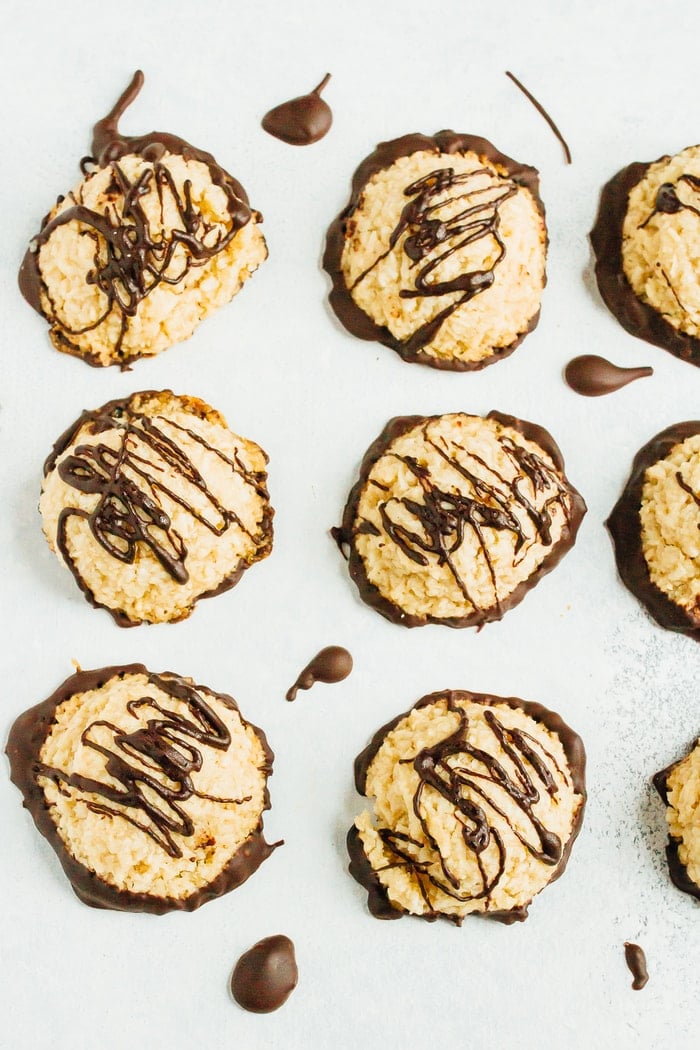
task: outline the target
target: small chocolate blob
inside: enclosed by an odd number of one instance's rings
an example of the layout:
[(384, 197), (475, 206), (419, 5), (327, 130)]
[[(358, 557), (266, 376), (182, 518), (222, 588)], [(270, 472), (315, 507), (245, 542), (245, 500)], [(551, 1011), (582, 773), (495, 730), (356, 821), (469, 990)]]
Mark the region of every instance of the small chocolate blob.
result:
[(293, 702), (299, 689), (307, 690), (317, 682), (330, 684), (339, 682), (346, 678), (352, 671), (353, 661), (351, 654), (344, 648), (339, 646), (330, 646), (321, 650), (300, 673), (296, 681), (286, 694), (286, 699)]
[(308, 145), (320, 140), (330, 129), (332, 122), (332, 111), (320, 94), (330, 79), (330, 74), (326, 74), (322, 81), (308, 94), (291, 99), (271, 109), (262, 119), (262, 127), (271, 135), (289, 144), (296, 145)]
[(582, 355), (573, 359), (567, 364), (564, 373), (567, 384), (576, 392), (584, 396), (593, 397), (604, 395), (618, 390), (637, 379), (652, 375), (654, 370), (648, 366), (624, 368), (615, 365), (606, 359), (596, 355)]
[(645, 953), (641, 947), (631, 942), (624, 942), (625, 960), (629, 969), (633, 976), (632, 988), (635, 990), (642, 990), (648, 981), (648, 976)]
[(283, 1005), (298, 983), (298, 973), (293, 942), (285, 935), (274, 935), (258, 942), (240, 957), (234, 968), (231, 980), (231, 991), (236, 1002), (246, 1010), (256, 1013), (270, 1013)]

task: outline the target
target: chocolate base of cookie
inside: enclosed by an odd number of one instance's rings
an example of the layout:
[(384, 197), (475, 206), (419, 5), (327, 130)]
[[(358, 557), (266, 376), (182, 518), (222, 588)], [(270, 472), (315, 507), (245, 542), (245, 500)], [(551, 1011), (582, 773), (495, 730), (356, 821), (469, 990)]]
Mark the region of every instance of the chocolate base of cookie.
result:
[[(557, 880), (565, 871), (573, 845), (581, 829), (586, 801), (585, 775), (586, 757), (583, 741), (557, 714), (540, 704), (513, 697), (501, 697), (490, 694), (476, 694), (463, 690), (444, 690), (425, 695), (410, 710), (392, 719), (376, 732), (366, 747), (355, 759), (354, 772), (356, 790), (361, 796), (366, 796), (366, 780), (369, 768), (388, 734), (414, 710), (428, 706), (443, 698), (452, 710), (459, 700), (482, 700), (491, 704), (503, 704), (525, 713), (557, 736), (561, 742), (565, 752), (574, 789), (581, 800), (568, 840), (564, 846), (561, 858), (547, 885)], [(350, 859), (349, 873), (368, 892), (368, 908), (373, 917), (389, 920), (412, 914), (400, 906), (392, 903), (384, 886), (366, 856), (358, 829), (353, 825), (347, 835), (346, 843)], [(531, 901), (511, 909), (475, 912), (465, 916), (434, 912), (413, 916), (431, 922), (441, 918), (461, 927), (465, 918), (488, 918), (507, 925), (525, 921)]]
[[(666, 849), (666, 855), (671, 881), (679, 890), (692, 896), (700, 901), (700, 885), (690, 878), (686, 868), (680, 858), (679, 851), (680, 841), (669, 835), (669, 839)], [(666, 805), (668, 805), (668, 789), (667, 785), (668, 779), (679, 762), (675, 762), (653, 775), (652, 782), (658, 793)]]
[(329, 302), (337, 318), (350, 333), (360, 339), (378, 342), (396, 351), (405, 361), (419, 363), (441, 370), (456, 371), (476, 371), (509, 356), (538, 324), (540, 310), (531, 318), (527, 327), (509, 345), (493, 348), (491, 354), (477, 361), (439, 358), (414, 345), (411, 338), (404, 340), (396, 338), (387, 327), (375, 323), (355, 302), (346, 283), (341, 264), (348, 222), (359, 205), (363, 188), (374, 175), (389, 167), (402, 157), (424, 151), (444, 155), (471, 152), (506, 170), (508, 177), (529, 191), (544, 222), (545, 210), (539, 194), (539, 177), (536, 169), (518, 162), (497, 150), (493, 144), (483, 137), (443, 130), (430, 137), (416, 133), (383, 142), (362, 162), (353, 175), (350, 202), (329, 227), (322, 264), (332, 281)]
[[(392, 418), (379, 436), (368, 449), (361, 463), (359, 479), (350, 492), (340, 527), (330, 531), (343, 555), (347, 552), (349, 573), (357, 587), (363, 601), (392, 622), (410, 628), (424, 626), (431, 623), (455, 628), (480, 627), (486, 623), (500, 620), (506, 612), (518, 605), (539, 580), (553, 569), (574, 544), (578, 530), (587, 508), (582, 496), (569, 484), (571, 504), (568, 523), (557, 545), (528, 579), (523, 581), (501, 602), (485, 609), (476, 609), (467, 615), (442, 618), (409, 614), (388, 600), (367, 577), (363, 561), (352, 541), (353, 528), (362, 491), (375, 464), (392, 442), (419, 424), (440, 417), (405, 416)], [(495, 420), (518, 431), (523, 437), (539, 445), (551, 458), (557, 470), (563, 473), (564, 463), (562, 454), (553, 438), (546, 429), (540, 426), (497, 411), (491, 411), (486, 418)]]
[(618, 572), (624, 584), (646, 608), (655, 621), (664, 628), (687, 635), (700, 642), (700, 623), (685, 609), (675, 603), (652, 582), (642, 548), (640, 511), (645, 472), (651, 465), (667, 456), (675, 445), (700, 432), (700, 421), (689, 421), (673, 425), (656, 435), (635, 455), (630, 476), (619, 500), (605, 523), (612, 539)]
[[(667, 351), (680, 359), (700, 366), (700, 339), (678, 330), (656, 309), (638, 298), (624, 273), (622, 254), (623, 226), (628, 206), (629, 194), (644, 177), (651, 164), (659, 161), (648, 163), (635, 162), (623, 169), (605, 185), (601, 193), (598, 213), (590, 238), (596, 259), (595, 274), (600, 293), (607, 307), (627, 332)], [(662, 156), (659, 160), (670, 159)]]
[[(68, 851), (51, 816), (51, 808), (37, 778), (38, 755), (54, 723), (56, 708), (77, 693), (99, 688), (118, 675), (150, 674), (143, 664), (131, 664), (78, 672), (70, 677), (46, 700), (20, 715), (13, 724), (5, 750), (10, 763), (10, 778), (24, 796), (23, 805), (29, 812), (37, 828), (53, 848), (76, 895), (82, 902), (96, 908), (164, 914), (173, 910), (192, 911), (209, 901), (230, 891), (245, 882), (280, 843), (268, 844), (263, 837), (262, 820), (212, 881), (184, 898), (161, 897), (119, 889), (76, 860)], [(267, 769), (271, 771), (274, 756), (261, 729), (253, 727), (262, 744)], [(217, 693), (217, 697), (238, 711), (236, 701), (226, 694)], [(270, 808), (269, 795), (265, 787), (263, 811)]]

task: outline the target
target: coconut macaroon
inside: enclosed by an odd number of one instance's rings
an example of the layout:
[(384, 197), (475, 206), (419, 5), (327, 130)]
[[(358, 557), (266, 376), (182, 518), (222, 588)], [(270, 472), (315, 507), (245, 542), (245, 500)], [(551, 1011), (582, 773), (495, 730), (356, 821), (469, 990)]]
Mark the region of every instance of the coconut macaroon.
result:
[(231, 300), (267, 255), (260, 214), (250, 209), (243, 187), (217, 164), (213, 157), (173, 135), (158, 133), (137, 137), (122, 136), (117, 128), (120, 117), (139, 92), (144, 76), (138, 72), (110, 114), (94, 127), (92, 155), (81, 163), (84, 179), (49, 212), (25, 256), (20, 273), (20, 288), (27, 299), (49, 322), (51, 340), (57, 349), (80, 357), (94, 366), (118, 365), (125, 369), (138, 357), (154, 355), (189, 336), (209, 313)]
[(666, 852), (672, 881), (680, 889), (700, 899), (700, 741), (699, 739), (684, 757), (655, 775), (654, 784), (667, 805), (666, 816), (670, 834)]
[(640, 450), (634, 460), (631, 474), (620, 498), (607, 522), (613, 541), (619, 575), (628, 588), (644, 605), (660, 625), (700, 640), (700, 420), (673, 425), (657, 435)]
[(197, 600), (230, 589), (248, 566), (270, 554), (272, 543), (272, 516), (266, 485), (267, 456), (257, 444), (230, 431), (223, 416), (200, 399), (164, 391), (141, 392), (84, 413), (57, 441), (47, 461), (39, 507), (48, 544), (73, 574), (89, 602), (109, 611), (120, 626), (181, 620), (190, 614)]
[(191, 910), (241, 884), (273, 850), (262, 835), (262, 812), (269, 807), (267, 781), (274, 759), (263, 732), (243, 719), (234, 700), (169, 672), (153, 674), (140, 664), (80, 672), (68, 678), (50, 698), (19, 716), (11, 731), (7, 747), (13, 781), (20, 789), (36, 825), (55, 850), (78, 897), (91, 906), (162, 913), (175, 909)]
[(586, 508), (583, 499), (567, 480), (560, 451), (544, 428), (493, 411), (486, 417), (458, 413), (427, 417), (414, 416), (392, 419), (364, 457), (358, 481), (349, 495), (341, 527), (332, 531), (342, 551), (348, 554), (350, 572), (364, 600), (387, 618), (410, 628), (434, 622), (454, 627), (477, 626), (500, 617), (518, 603), (536, 582), (556, 565), (573, 543)]
[(620, 171), (603, 189), (598, 216), (591, 237), (596, 257), (596, 275), (602, 296), (611, 311), (629, 332), (695, 365), (700, 365), (700, 146), (692, 146), (673, 156), (665, 156), (651, 164), (635, 163)]
[(375, 339), (395, 349), (406, 360), (452, 370), (478, 369), (509, 354), (537, 323), (545, 277), (547, 237), (543, 206), (539, 197), (537, 172), (502, 154), (486, 139), (443, 131), (431, 138), (416, 134), (383, 143), (360, 166), (353, 177), (351, 201), (331, 226), (323, 264), (334, 282), (329, 301), (342, 323), (359, 338)]
[(556, 715), (540, 705), (516, 699), (459, 691), (442, 691), (425, 696), (408, 712), (382, 728), (355, 761), (357, 791), (373, 800), (374, 815), (366, 810), (356, 821), (348, 836), (352, 875), (369, 891), (369, 908), (378, 918), (395, 918), (407, 912), (431, 920), (443, 915), (459, 924), (468, 914), (482, 914), (508, 923), (525, 919), (532, 898), (562, 873), (582, 821), (585, 801), (585, 752), (580, 738)]

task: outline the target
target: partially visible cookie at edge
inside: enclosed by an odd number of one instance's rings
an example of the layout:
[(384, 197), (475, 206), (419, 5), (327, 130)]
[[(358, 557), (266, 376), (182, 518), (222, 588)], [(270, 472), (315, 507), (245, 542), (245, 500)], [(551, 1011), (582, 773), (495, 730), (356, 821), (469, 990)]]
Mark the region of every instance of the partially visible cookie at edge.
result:
[(697, 279), (697, 259), (700, 252), (700, 146), (691, 146), (674, 156), (665, 156), (652, 163), (634, 163), (621, 170), (606, 184), (601, 193), (598, 215), (590, 236), (596, 260), (595, 273), (601, 295), (611, 312), (629, 333), (666, 350), (682, 360), (700, 366), (700, 286)]
[(208, 314), (231, 300), (268, 254), (260, 226), (263, 217), (250, 207), (244, 188), (218, 164), (212, 156), (172, 134), (155, 132), (137, 137), (120, 134), (118, 122), (143, 85), (143, 74), (138, 71), (110, 113), (93, 128), (92, 156), (81, 161), (83, 179), (51, 209), (25, 255), (18, 278), (23, 296), (49, 322), (49, 333), (55, 348), (98, 366), (118, 365), (125, 369), (139, 357), (153, 355), (188, 337)]
[(263, 732), (242, 717), (234, 699), (172, 673), (153, 674), (140, 664), (78, 672), (66, 680), (50, 698), (22, 714), (14, 723), (6, 746), (12, 776), (39, 831), (54, 848), (78, 898), (95, 907), (162, 913), (176, 909), (189, 911), (243, 883), (274, 849), (262, 836), (262, 813), (270, 807), (267, 783), (274, 758)]
[(669, 829), (669, 840), (666, 852), (671, 879), (678, 888), (700, 900), (700, 784), (700, 738), (682, 758), (656, 774), (653, 779), (655, 787), (666, 804), (666, 818)]
[(351, 873), (368, 891), (370, 912), (386, 920), (410, 913), (428, 920), (444, 917), (458, 924), (469, 914), (479, 914), (507, 923), (524, 920), (533, 897), (562, 874), (581, 824), (585, 805), (585, 752), (581, 739), (555, 714), (537, 703), (485, 694), (448, 690), (424, 696), (411, 710), (382, 727), (354, 763), (357, 792), (372, 799), (373, 814), (365, 810), (348, 834)]
[(510, 354), (537, 324), (545, 275), (547, 232), (536, 170), (500, 153), (487, 139), (445, 130), (431, 137), (413, 133), (381, 144), (354, 172), (350, 202), (329, 228), (323, 263), (333, 282), (329, 302), (342, 324), (358, 338), (376, 340), (396, 350), (405, 360), (451, 370), (479, 369)]
[(623, 582), (662, 627), (685, 634), (700, 641), (700, 421), (689, 421), (673, 425), (655, 436), (635, 456), (628, 481), (606, 524), (612, 537), (618, 571)]
[(198, 598), (213, 596), (234, 586), (246, 568), (269, 555), (272, 547), (272, 510), (267, 489), (266, 454), (257, 444), (230, 431), (222, 415), (202, 400), (165, 391), (140, 392), (84, 413), (58, 440), (46, 463), (39, 507), (48, 544), (70, 571), (90, 603), (107, 609), (120, 626), (175, 621), (189, 617)]
[(554, 568), (573, 544), (586, 509), (584, 501), (565, 476), (562, 456), (552, 437), (543, 427), (494, 411), (486, 417), (457, 413), (426, 417), (399, 417), (390, 421), (363, 458), (359, 479), (348, 497), (341, 527), (332, 531), (341, 549), (348, 554), (349, 570), (363, 600), (387, 618), (408, 628), (433, 623), (454, 627), (478, 626), (501, 618), (506, 611), (518, 604), (539, 579)]

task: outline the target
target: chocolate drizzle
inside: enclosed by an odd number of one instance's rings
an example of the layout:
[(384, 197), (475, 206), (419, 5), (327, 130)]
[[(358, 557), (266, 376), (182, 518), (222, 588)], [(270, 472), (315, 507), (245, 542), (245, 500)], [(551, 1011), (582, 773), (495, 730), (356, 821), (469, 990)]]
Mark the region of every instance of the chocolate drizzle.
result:
[(259, 941), (238, 959), (231, 978), (231, 992), (236, 1002), (246, 1010), (256, 1013), (269, 1013), (282, 1006), (298, 983), (298, 973), (293, 942), (285, 935), (275, 935)]
[[(700, 365), (700, 339), (676, 328), (655, 308), (638, 298), (624, 273), (622, 254), (623, 227), (631, 191), (643, 180), (651, 164), (633, 163), (619, 172), (603, 188), (595, 224), (589, 236), (596, 259), (595, 274), (600, 293), (608, 308), (627, 332), (653, 344), (694, 365)], [(675, 188), (665, 184), (657, 195), (654, 212), (669, 214), (680, 209)], [(666, 156), (653, 163), (668, 161), (670, 157)]]
[(338, 646), (330, 646), (321, 650), (301, 671), (294, 684), (287, 692), (286, 698), (289, 702), (295, 700), (299, 689), (308, 690), (317, 682), (332, 684), (342, 681), (352, 672), (353, 660), (351, 655), (345, 648)]
[[(667, 457), (675, 446), (700, 432), (700, 420), (675, 424), (656, 435), (635, 455), (630, 476), (620, 497), (605, 524), (612, 538), (618, 572), (624, 584), (634, 594), (661, 627), (682, 633), (700, 642), (700, 624), (698, 616), (672, 601), (652, 580), (642, 546), (640, 511), (645, 474), (652, 464)], [(682, 477), (678, 485), (683, 488)]]
[(512, 72), (506, 70), (506, 75), (519, 89), (532, 104), (549, 126), (562, 146), (564, 151), (566, 163), (571, 164), (572, 160), (571, 153), (568, 145), (558, 127), (539, 101), (535, 97)]
[(595, 397), (615, 392), (633, 381), (653, 374), (653, 369), (647, 366), (624, 368), (615, 365), (606, 359), (596, 355), (581, 355), (571, 360), (566, 366), (564, 373), (567, 384), (576, 392), (584, 396)]
[[(90, 906), (161, 913), (176, 909), (190, 911), (243, 883), (277, 846), (264, 842), (262, 820), (214, 879), (187, 897), (173, 898), (119, 889), (76, 860), (66, 847), (54, 823), (41, 781), (49, 780), (105, 801), (88, 800), (88, 808), (114, 819), (123, 819), (143, 832), (172, 858), (183, 854), (173, 835), (191, 839), (197, 832), (180, 805), (193, 796), (212, 799), (224, 805), (239, 805), (249, 799), (221, 799), (195, 790), (191, 776), (201, 768), (204, 747), (226, 752), (230, 747), (230, 734), (205, 694), (224, 707), (238, 712), (236, 702), (226, 694), (214, 693), (169, 672), (154, 675), (140, 664), (80, 671), (66, 680), (50, 698), (18, 717), (10, 733), (6, 750), (10, 762), (12, 782), (18, 787), (39, 831), (53, 846), (77, 896)], [(139, 709), (149, 708), (154, 717), (130, 734), (99, 718), (84, 730), (81, 743), (104, 756), (105, 782), (65, 772), (39, 761), (41, 750), (54, 725), (57, 708), (77, 694), (104, 687), (110, 680), (139, 674), (174, 700), (186, 704), (186, 712), (159, 702), (147, 695), (132, 698), (127, 708), (136, 718)], [(262, 731), (243, 720), (257, 734), (265, 760), (261, 771), (267, 778), (272, 770), (273, 754)], [(269, 795), (265, 787), (262, 810), (269, 808)]]
[(261, 122), (264, 130), (274, 137), (293, 145), (306, 145), (314, 143), (326, 135), (332, 125), (332, 112), (325, 100), (320, 97), (322, 92), (330, 80), (330, 74), (326, 74), (320, 83), (308, 94), (294, 98), (275, 107), (266, 113)]
[[(96, 357), (77, 350), (71, 338), (96, 329), (114, 315), (120, 319), (114, 350), (118, 356), (131, 318), (137, 314), (141, 302), (161, 283), (176, 285), (182, 282), (191, 269), (204, 265), (228, 246), (237, 233), (253, 216), (243, 187), (217, 164), (213, 157), (171, 134), (155, 132), (141, 136), (125, 136), (118, 131), (119, 119), (137, 96), (145, 79), (139, 70), (109, 114), (94, 126), (91, 157), (82, 158), (81, 169), (87, 177), (97, 168), (112, 167), (111, 193), (114, 201), (122, 200), (120, 208), (108, 202), (102, 212), (93, 211), (73, 196), (74, 204), (50, 219), (48, 215), (25, 255), (19, 274), (20, 290), (32, 307), (47, 317), (62, 348), (85, 358), (92, 364), (101, 364)], [(64, 323), (41, 275), (39, 253), (57, 228), (73, 222), (94, 244), (93, 263), (84, 280), (100, 290), (104, 304), (98, 318), (82, 327), (73, 329)], [(206, 164), (213, 182), (226, 194), (227, 224), (207, 222), (191, 201), (189, 180), (179, 192), (168, 169), (161, 161), (167, 153)], [(160, 206), (160, 229), (155, 233), (143, 208), (142, 197), (156, 192)], [(125, 155), (139, 155), (148, 165), (132, 183), (118, 162)], [(176, 228), (164, 215), (174, 210), (179, 219)]]
[[(480, 477), (428, 436), (430, 423), (441, 417), (400, 417), (391, 421), (363, 459), (359, 481), (351, 491), (340, 528), (332, 531), (340, 550), (349, 549), (349, 570), (364, 600), (388, 618), (411, 628), (433, 621), (455, 627), (473, 626), (501, 618), (504, 612), (516, 605), (540, 577), (553, 568), (573, 542), (586, 506), (577, 491), (564, 483), (562, 457), (552, 438), (543, 428), (493, 411), (488, 417), (516, 430), (551, 456), (554, 467), (502, 434), (501, 446), (518, 471), (510, 482), (489, 468), (488, 478)], [(423, 493), (422, 501), (388, 496), (379, 506), (384, 539), (396, 545), (408, 559), (424, 567), (433, 562), (447, 567), (466, 602), (474, 609), (464, 616), (444, 618), (411, 616), (387, 600), (368, 579), (362, 557), (358, 553), (355, 538), (366, 533), (377, 534), (376, 526), (358, 515), (360, 497), (375, 463), (386, 454), (395, 455), (419, 481)], [(499, 596), (496, 578), (483, 530), (487, 529), (512, 534), (514, 564), (525, 555), (529, 545), (516, 509), (532, 522), (536, 538), (549, 550), (537, 570), (503, 599)], [(472, 492), (469, 496), (457, 491), (443, 491), (432, 478), (429, 469), (412, 458), (389, 452), (392, 444), (405, 433), (421, 425), (425, 442), (468, 482)], [(463, 541), (468, 529), (476, 539), (492, 581), (494, 601), (486, 607), (479, 607), (471, 595), (467, 581), (458, 571), (453, 558)], [(566, 523), (560, 540), (554, 546), (550, 531), (553, 507), (562, 509)], [(520, 488), (527, 478), (535, 492), (550, 492), (539, 511)], [(408, 516), (416, 527), (405, 524)]]
[(639, 945), (629, 942), (624, 943), (625, 960), (628, 967), (633, 976), (632, 988), (635, 990), (640, 990), (644, 988), (648, 981), (649, 977), (647, 969), (645, 953)]
[[(214, 535), (221, 536), (234, 525), (258, 546), (269, 538), (271, 513), (267, 511), (255, 536), (245, 527), (235, 510), (225, 506), (208, 487), (204, 478), (177, 438), (182, 433), (192, 444), (213, 454), (258, 495), (267, 500), (264, 474), (248, 470), (238, 455), (231, 458), (212, 446), (202, 436), (165, 416), (149, 415), (134, 408), (135, 399), (161, 395), (145, 392), (124, 400), (113, 401), (92, 412), (87, 412), (59, 439), (44, 467), (45, 476), (56, 468), (63, 482), (80, 492), (99, 497), (91, 511), (69, 506), (59, 513), (56, 540), (58, 550), (80, 586), (94, 603), (94, 595), (87, 591), (69, 547), (68, 529), (71, 519), (84, 519), (97, 543), (116, 561), (133, 564), (141, 547), (147, 547), (175, 583), (184, 584), (189, 580), (186, 543), (162, 505), (162, 496), (174, 502)], [(70, 455), (59, 457), (85, 427), (94, 434), (120, 432), (118, 448), (106, 443), (79, 443)], [(235, 573), (222, 583), (221, 590), (236, 582), (244, 566), (239, 566)], [(133, 625), (131, 620), (110, 609), (121, 626)], [(188, 488), (200, 502), (199, 509), (184, 495)]]
[[(334, 284), (328, 300), (342, 324), (356, 337), (376, 340), (396, 350), (405, 360), (423, 363), (444, 370), (476, 370), (511, 353), (538, 321), (539, 313), (532, 318), (527, 330), (506, 347), (495, 348), (492, 355), (478, 362), (438, 358), (424, 351), (442, 325), (454, 311), (494, 283), (496, 268), (506, 251), (499, 233), (499, 206), (521, 188), (529, 190), (544, 222), (544, 209), (538, 193), (539, 185), (537, 172), (500, 153), (487, 139), (443, 130), (431, 138), (416, 133), (383, 143), (360, 165), (353, 177), (350, 203), (329, 228), (323, 264)], [(415, 265), (414, 287), (400, 291), (403, 298), (458, 296), (406, 339), (398, 339), (385, 327), (377, 324), (355, 303), (341, 268), (342, 255), (365, 184), (377, 173), (389, 167), (401, 157), (424, 151), (436, 153), (436, 158), (470, 152), (506, 171), (505, 176), (497, 176), (487, 167), (477, 174), (491, 175), (492, 183), (488, 188), (472, 186), (477, 172), (458, 174), (449, 166), (439, 168), (404, 189), (409, 199), (391, 236), (388, 249), (354, 282), (353, 288), (403, 239), (402, 249)], [(497, 258), (489, 270), (478, 269), (441, 281), (438, 269), (454, 252), (485, 238), (491, 238), (497, 248)], [(454, 198), (463, 202), (459, 211), (445, 223), (434, 214), (454, 190)]]
[[(561, 874), (582, 821), (585, 801), (585, 754), (581, 740), (558, 716), (539, 705), (516, 699), (448, 690), (426, 696), (415, 705), (414, 710), (439, 704), (458, 716), (458, 727), (437, 743), (419, 750), (410, 761), (419, 779), (411, 802), (423, 835), (420, 840), (386, 827), (378, 830), (385, 850), (393, 859), (385, 866), (406, 868), (414, 878), (426, 908), (423, 918), (434, 919), (445, 913), (434, 910), (430, 894), (437, 890), (459, 903), (481, 899), (486, 903), (484, 914), (508, 923), (525, 919), (528, 905), (502, 912), (489, 907), (489, 898), (505, 873), (508, 858), (498, 824), (506, 824), (529, 854), (552, 869), (551, 882)], [(460, 882), (430, 829), (430, 815), (437, 796), (452, 809), (467, 853), (473, 857), (482, 882), (481, 891), (461, 893)], [(553, 798), (558, 794), (557, 779), (568, 781), (581, 799), (567, 843), (546, 828), (533, 810), (543, 792)], [(389, 901), (384, 886), (367, 859), (356, 827), (348, 835), (352, 874), (369, 892), (369, 908), (377, 918), (397, 918), (402, 912)], [(521, 710), (560, 737), (570, 771), (564, 772), (547, 749), (525, 730), (507, 728), (492, 707), (498, 704)], [(484, 718), (494, 737), (494, 750), (504, 750), (515, 771), (511, 775), (490, 751), (469, 743), (469, 719), (460, 702), (485, 704)], [(364, 796), (369, 769), (389, 733), (408, 717), (410, 711), (382, 727), (355, 762), (355, 779), (357, 791)], [(504, 793), (521, 814), (529, 833), (517, 829), (497, 801)], [(488, 876), (485, 858), (490, 851), (492, 874)], [(461, 915), (446, 916), (461, 924)]]

